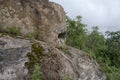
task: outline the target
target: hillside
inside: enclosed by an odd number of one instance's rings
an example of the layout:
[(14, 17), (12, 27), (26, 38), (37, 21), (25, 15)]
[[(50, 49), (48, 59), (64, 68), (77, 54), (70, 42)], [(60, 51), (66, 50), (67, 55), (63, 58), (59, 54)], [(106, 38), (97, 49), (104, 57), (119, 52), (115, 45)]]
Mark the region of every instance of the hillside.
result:
[(68, 46), (65, 44), (67, 27), (66, 26), (66, 16), (64, 10), (61, 5), (45, 0), (0, 0), (0, 80), (106, 80), (106, 78), (105, 74), (101, 71), (99, 66), (98, 63), (84, 52), (75, 48)]

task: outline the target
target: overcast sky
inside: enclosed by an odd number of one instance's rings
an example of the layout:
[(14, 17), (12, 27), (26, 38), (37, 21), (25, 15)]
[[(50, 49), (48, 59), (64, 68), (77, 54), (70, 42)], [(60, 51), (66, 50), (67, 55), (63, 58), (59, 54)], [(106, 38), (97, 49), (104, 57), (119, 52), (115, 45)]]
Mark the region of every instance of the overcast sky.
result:
[(71, 18), (75, 18), (77, 15), (81, 15), (82, 17), (82, 19), (83, 23), (88, 25), (88, 28), (91, 28), (93, 26), (99, 26), (100, 31), (103, 32), (108, 31), (106, 30), (113, 31), (120, 30), (120, 0), (49, 0), (52, 1), (56, 2), (60, 4), (64, 7), (65, 12), (67, 12), (67, 15), (71, 17)]

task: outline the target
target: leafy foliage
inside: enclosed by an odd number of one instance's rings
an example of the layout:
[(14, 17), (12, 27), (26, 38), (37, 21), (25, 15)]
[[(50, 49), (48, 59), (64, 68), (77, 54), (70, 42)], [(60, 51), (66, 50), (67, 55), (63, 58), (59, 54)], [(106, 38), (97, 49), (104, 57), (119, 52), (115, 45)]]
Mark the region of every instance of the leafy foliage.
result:
[(30, 38), (31, 39), (36, 39), (38, 35), (38, 32), (37, 31), (33, 31), (35, 32), (27, 33), (26, 37)]
[(106, 32), (107, 38), (106, 43), (108, 50), (107, 48), (106, 55), (110, 58), (111, 62), (111, 66), (113, 66), (120, 67), (120, 31), (115, 31), (117, 32)]
[(29, 80), (33, 79), (31, 80), (41, 80), (41, 76), (40, 67), (39, 63), (40, 65), (40, 59), (43, 54), (42, 51), (43, 53), (43, 48), (39, 43), (36, 43), (32, 44), (32, 48), (31, 46), (32, 52), (28, 53), (27, 56), (29, 60), (29, 62), (26, 62), (26, 65), (28, 69), (30, 74), (31, 74), (31, 79)]
[(96, 26), (97, 27), (93, 27), (91, 32), (88, 36), (88, 40), (87, 44), (88, 52), (92, 54), (91, 55), (95, 57), (96, 58), (98, 58), (99, 55), (102, 55), (102, 53), (100, 53), (106, 49), (105, 40), (104, 36), (102, 35), (103, 34), (98, 31), (98, 27)]
[(41, 76), (39, 64), (35, 64), (34, 66), (34, 70), (32, 76), (32, 80), (42, 80), (40, 74)]
[(21, 34), (21, 28), (19, 27), (14, 27), (16, 26), (8, 27), (10, 26), (6, 27), (5, 32), (6, 30), (6, 33), (13, 35), (15, 35), (16, 36)]
[(101, 33), (99, 32), (99, 28), (97, 26), (93, 27), (91, 32), (86, 29), (86, 25), (84, 25), (81, 21), (82, 16), (81, 18), (81, 16), (77, 16), (74, 20), (69, 18), (68, 16), (67, 19), (67, 37), (66, 41), (67, 45), (69, 45), (85, 51), (89, 53), (90, 56), (96, 59), (101, 66), (101, 68), (105, 71), (107, 76), (107, 80), (119, 80), (120, 78), (120, 31), (112, 32), (108, 31), (106, 32), (106, 36), (108, 38), (105, 38), (105, 36)]
[(70, 45), (79, 49), (85, 49), (87, 39), (86, 32), (86, 28), (85, 30), (86, 25), (81, 23), (81, 17), (80, 16), (76, 16), (78, 17), (74, 20), (73, 20), (68, 17), (67, 20), (67, 29), (68, 27), (67, 34), (67, 39), (66, 43), (69, 45)]

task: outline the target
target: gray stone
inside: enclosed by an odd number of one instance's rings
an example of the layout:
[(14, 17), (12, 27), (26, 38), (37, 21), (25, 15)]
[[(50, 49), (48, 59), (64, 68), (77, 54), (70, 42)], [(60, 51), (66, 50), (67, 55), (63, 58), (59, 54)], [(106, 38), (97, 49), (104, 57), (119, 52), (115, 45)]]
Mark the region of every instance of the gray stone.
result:
[(61, 5), (51, 2), (47, 0), (0, 0), (0, 32), (4, 32), (6, 31), (6, 27), (20, 27), (21, 29), (21, 36), (23, 36), (23, 39), (10, 37), (11, 36), (0, 37), (0, 80), (27, 80), (30, 74), (28, 70), (25, 65), (26, 62), (29, 62), (28, 57), (25, 55), (29, 52), (31, 52), (31, 44), (30, 40), (25, 40), (24, 38), (27, 34), (37, 32), (37, 37), (35, 41), (36, 42), (40, 43), (39, 45), (43, 47), (44, 51), (43, 52), (43, 56), (41, 56), (40, 61), (40, 69), (41, 75), (43, 79), (42, 80), (93, 80), (106, 80), (106, 78), (105, 74), (101, 71), (99, 66), (95, 60), (94, 60), (90, 57), (84, 52), (74, 48), (65, 45), (66, 29), (66, 18), (64, 10), (61, 6)]
[(0, 37), (0, 41), (4, 40), (6, 44), (4, 45), (5, 47), (0, 48), (0, 80), (23, 80), (25, 79), (27, 74), (28, 74), (28, 71), (26, 67), (25, 66), (25, 62), (28, 62), (28, 58), (26, 56), (27, 53), (31, 51), (30, 44), (30, 42), (26, 40), (19, 39), (15, 39), (10, 37), (2, 37), (1, 39)]
[(62, 44), (64, 45), (65, 39), (66, 38), (60, 38), (59, 40), (58, 36), (61, 32), (62, 33), (66, 32), (66, 16), (64, 10), (61, 6), (62, 5), (55, 4), (57, 3), (50, 2), (47, 0), (34, 0), (36, 1), (30, 0), (1, 0), (0, 3), (0, 20), (1, 18), (0, 25), (0, 30), (5, 31), (6, 27), (19, 27), (21, 28), (21, 32), (24, 36), (30, 33), (34, 33), (34, 32), (38, 34), (37, 39), (45, 42), (53, 44), (58, 46)]

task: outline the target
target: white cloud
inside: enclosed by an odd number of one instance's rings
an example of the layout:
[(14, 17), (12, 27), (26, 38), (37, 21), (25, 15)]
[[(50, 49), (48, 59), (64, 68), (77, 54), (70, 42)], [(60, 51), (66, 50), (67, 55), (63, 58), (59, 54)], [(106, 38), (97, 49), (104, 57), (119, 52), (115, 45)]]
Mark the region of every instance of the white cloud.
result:
[(80, 15), (84, 18), (82, 19), (84, 23), (88, 25), (88, 27), (97, 26), (99, 26), (100, 30), (100, 31), (104, 32), (108, 30), (112, 31), (119, 30), (120, 30), (120, 0), (49, 0), (52, 1), (56, 2), (60, 4), (64, 7), (64, 8), (66, 12), (67, 12), (70, 17), (75, 18), (75, 16)]

